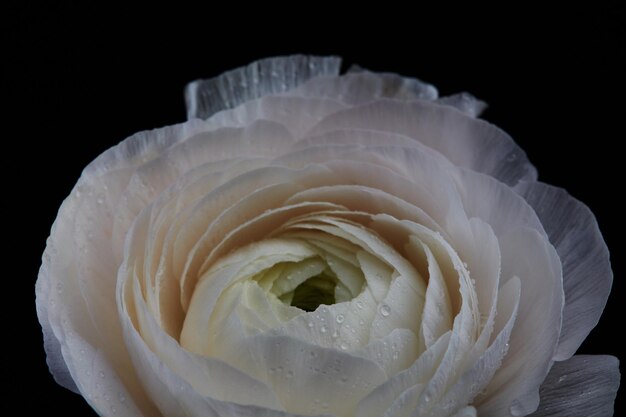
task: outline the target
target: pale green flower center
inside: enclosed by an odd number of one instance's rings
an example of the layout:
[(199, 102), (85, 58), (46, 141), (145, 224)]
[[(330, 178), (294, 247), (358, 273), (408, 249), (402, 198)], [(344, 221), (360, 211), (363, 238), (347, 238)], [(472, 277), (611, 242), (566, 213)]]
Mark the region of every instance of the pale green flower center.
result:
[(342, 282), (344, 277), (338, 277), (329, 264), (322, 258), (317, 256), (297, 262), (285, 262), (279, 263), (259, 273), (254, 278), (259, 284), (285, 304), (307, 311), (314, 311), (321, 305), (328, 305), (351, 300), (359, 294), (365, 282), (363, 275), (357, 270), (352, 272), (351, 276), (347, 278), (353, 282), (352, 291)]

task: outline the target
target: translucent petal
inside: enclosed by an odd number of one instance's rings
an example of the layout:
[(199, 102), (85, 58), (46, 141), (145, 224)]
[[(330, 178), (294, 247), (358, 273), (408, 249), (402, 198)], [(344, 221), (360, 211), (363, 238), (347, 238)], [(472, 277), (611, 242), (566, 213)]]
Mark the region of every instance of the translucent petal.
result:
[(327, 117), (311, 130), (310, 134), (315, 135), (338, 129), (363, 129), (385, 131), (406, 135), (440, 152), (456, 165), (490, 175), (509, 185), (513, 185), (522, 180), (536, 180), (536, 170), (528, 161), (524, 152), (506, 133), (494, 126), (481, 120), (472, 118), (449, 106), (439, 105), (423, 101), (405, 102), (386, 100), (380, 100), (375, 102), (335, 113)]
[(604, 308), (611, 288), (613, 276), (611, 269), (608, 250), (593, 214), (584, 204), (572, 197), (564, 190), (537, 182), (522, 182), (515, 188), (535, 210), (559, 256), (563, 266), (563, 281), (565, 296), (565, 304), (563, 312), (563, 323), (555, 360), (563, 360), (573, 355), (587, 335), (597, 323)]
[(565, 361), (555, 363), (540, 389), (541, 402), (538, 409), (529, 417), (611, 417), (613, 413), (613, 407), (620, 381), (619, 362), (614, 356), (599, 356), (577, 355)]
[(221, 110), (235, 107), (240, 104), (253, 99), (290, 90), (309, 79), (317, 76), (328, 75), (338, 75), (341, 63), (340, 57), (319, 57), (299, 55), (269, 58), (253, 62), (247, 66), (226, 72), (212, 79), (195, 81), (187, 85), (185, 91), (188, 119), (197, 118), (206, 119)]
[(465, 92), (443, 97), (436, 100), (436, 103), (450, 106), (455, 108), (472, 117), (478, 117), (487, 107), (487, 103), (481, 100), (466, 92)]
[[(340, 110), (346, 109), (345, 105), (330, 99), (299, 97), (279, 95), (281, 96), (267, 96), (259, 99), (246, 102), (231, 110), (218, 113), (210, 119), (212, 125), (231, 127), (247, 126), (257, 121), (270, 121), (283, 125), (294, 138), (301, 138), (313, 126), (325, 117)], [(283, 153), (283, 149), (276, 154)]]
[(419, 99), (432, 100), (436, 98), (438, 93), (434, 86), (413, 78), (404, 77), (390, 73), (375, 73), (367, 71), (354, 71), (338, 77), (325, 76), (312, 79), (293, 90), (286, 92), (290, 95), (309, 97), (319, 97), (330, 98), (352, 106), (358, 105), (382, 98), (405, 100)]

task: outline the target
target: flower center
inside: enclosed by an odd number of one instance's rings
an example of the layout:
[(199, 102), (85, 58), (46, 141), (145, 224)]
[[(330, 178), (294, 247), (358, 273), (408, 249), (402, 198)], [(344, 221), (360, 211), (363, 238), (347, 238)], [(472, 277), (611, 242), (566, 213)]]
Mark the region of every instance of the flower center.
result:
[(338, 281), (337, 277), (330, 271), (329, 270), (310, 278), (301, 284), (297, 286), (295, 290), (291, 293), (291, 298), (290, 305), (309, 312), (315, 310), (321, 305), (331, 305), (336, 302), (335, 291)]
[(344, 276), (339, 276), (336, 270), (336, 261), (329, 260), (327, 253), (321, 256), (316, 256), (296, 262), (285, 262), (279, 263), (263, 271), (254, 278), (261, 287), (268, 288), (268, 292), (280, 300), (283, 304), (295, 307), (308, 312), (314, 311), (321, 305), (332, 305), (339, 302), (349, 301), (358, 295), (365, 283), (361, 273), (349, 278), (354, 282), (352, 290), (342, 281), (349, 272), (344, 272)]

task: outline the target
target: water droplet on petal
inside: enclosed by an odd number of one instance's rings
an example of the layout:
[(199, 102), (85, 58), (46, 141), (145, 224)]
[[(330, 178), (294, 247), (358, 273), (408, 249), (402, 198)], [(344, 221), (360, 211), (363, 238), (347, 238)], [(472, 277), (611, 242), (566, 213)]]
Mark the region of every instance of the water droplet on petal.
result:
[(344, 322), (345, 318), (346, 317), (342, 314), (338, 314), (336, 317), (336, 322), (340, 324)]
[(391, 308), (387, 305), (385, 304), (381, 304), (379, 308), (379, 311), (382, 316), (385, 317), (389, 316), (391, 312)]
[(327, 331), (327, 327), (324, 325), (323, 324), (320, 328), (320, 332), (322, 333), (326, 333)]
[(347, 344), (344, 342), (343, 341), (340, 345), (340, 349), (343, 350), (347, 350), (348, 348)]
[(357, 308), (362, 309), (363, 309), (364, 305), (362, 301), (358, 300), (357, 302), (356, 300), (356, 304)]

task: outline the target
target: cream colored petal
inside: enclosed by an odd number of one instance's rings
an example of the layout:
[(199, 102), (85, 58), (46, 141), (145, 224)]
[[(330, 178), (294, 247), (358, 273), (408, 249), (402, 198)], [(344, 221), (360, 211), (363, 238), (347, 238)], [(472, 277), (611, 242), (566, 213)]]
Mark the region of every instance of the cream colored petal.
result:
[(479, 404), (483, 401), (484, 395), (480, 394), (486, 387), (499, 368), (509, 349), (509, 340), (515, 324), (520, 299), (521, 287), (520, 280), (516, 276), (507, 282), (500, 291), (500, 296), (497, 303), (498, 319), (498, 327), (502, 329), (496, 336), (490, 346), (486, 349), (481, 349), (477, 358), (469, 363), (469, 368), (447, 391), (444, 395), (432, 409), (430, 415), (437, 416), (448, 413), (452, 410), (457, 410), (462, 407), (473, 402)]
[[(406, 401), (416, 401), (425, 384), (433, 375), (445, 352), (450, 339), (450, 333), (446, 333), (417, 359), (409, 368), (394, 375), (375, 389), (360, 401), (357, 410), (356, 417), (378, 417), (386, 414), (393, 415), (393, 411), (403, 407)], [(401, 394), (413, 387), (415, 387), (411, 393), (411, 395), (404, 399), (400, 398)], [(399, 400), (401, 404), (391, 406)]]
[(221, 346), (213, 343), (214, 336), (211, 332), (211, 326), (215, 325), (217, 330), (221, 325), (218, 314), (214, 311), (224, 290), (234, 282), (250, 277), (280, 262), (293, 262), (316, 256), (315, 250), (302, 241), (282, 239), (283, 240), (273, 239), (252, 244), (220, 260), (206, 273), (201, 277), (195, 289), (183, 327), (180, 339), (182, 346), (196, 353), (209, 355), (212, 350)]
[(494, 377), (487, 389), (487, 398), (480, 408), (488, 415), (499, 415), (510, 412), (520, 415), (534, 411), (539, 403), (538, 389), (549, 370), (556, 350), (560, 331), (563, 305), (563, 288), (560, 261), (555, 250), (537, 231), (526, 228), (517, 228), (500, 238), (502, 254), (502, 277), (518, 276), (521, 281), (521, 297), (517, 321), (510, 340), (510, 349), (501, 367)]
[(509, 185), (513, 185), (522, 180), (535, 180), (537, 175), (534, 167), (529, 163), (523, 150), (502, 130), (484, 121), (470, 117), (453, 108), (422, 101), (405, 102), (389, 100), (380, 100), (336, 113), (329, 116), (312, 129), (310, 134), (314, 135), (333, 130), (346, 128), (385, 131), (407, 135), (440, 152), (456, 165), (490, 175)]

